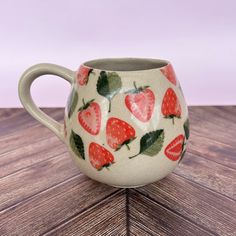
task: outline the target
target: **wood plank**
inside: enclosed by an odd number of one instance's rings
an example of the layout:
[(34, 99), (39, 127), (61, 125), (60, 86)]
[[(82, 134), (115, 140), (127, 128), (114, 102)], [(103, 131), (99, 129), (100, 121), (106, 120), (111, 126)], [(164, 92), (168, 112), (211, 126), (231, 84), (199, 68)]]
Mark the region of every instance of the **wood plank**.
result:
[(235, 136), (236, 130), (236, 106), (216, 106), (214, 107), (211, 106), (207, 107), (189, 107), (190, 119), (190, 127), (191, 131), (189, 147), (190, 152), (201, 156), (208, 159), (227, 166), (232, 168), (236, 168), (236, 148), (235, 150), (236, 142)]
[[(36, 120), (32, 117), (25, 111), (23, 109), (21, 113), (18, 113), (16, 109), (12, 109), (12, 115), (10, 116), (6, 119), (0, 121), (0, 134), (1, 136), (6, 135), (13, 132), (19, 131), (30, 126), (37, 124)], [(16, 113), (16, 114), (13, 113), (17, 112)]]
[(126, 196), (123, 190), (109, 197), (85, 211), (77, 215), (65, 223), (50, 231), (45, 234), (46, 236), (52, 235), (63, 236), (68, 235), (66, 236), (74, 235), (87, 236), (89, 235), (98, 236), (102, 235), (111, 236), (115, 235), (120, 236), (125, 236), (127, 231), (126, 224)]
[(0, 213), (0, 236), (17, 235), (25, 236), (32, 235), (41, 235), (51, 229), (65, 222), (66, 220), (74, 217), (117, 191), (117, 189), (91, 180), (82, 174), (71, 178), (64, 182), (59, 184), (36, 195), (25, 201), (20, 203), (16, 206), (7, 209)]
[(25, 129), (23, 129), (19, 132), (15, 132), (5, 136), (0, 136), (0, 155), (14, 150), (37, 142), (51, 137), (55, 137), (55, 134), (47, 128), (41, 125), (36, 125)]
[(68, 154), (62, 154), (50, 159), (36, 164), (22, 170), (11, 175), (9, 175), (1, 179), (0, 190), (0, 211), (10, 206), (26, 199), (29, 197), (55, 185), (75, 175), (80, 173), (78, 169)]
[(209, 160), (214, 161), (220, 164), (236, 169), (236, 150), (235, 146), (224, 144), (215, 140), (203, 137), (192, 134), (190, 140), (188, 148), (188, 151), (194, 154), (199, 155)]
[(236, 170), (226, 167), (216, 163), (197, 156), (190, 153), (186, 153), (186, 155), (183, 159), (179, 167), (175, 169), (175, 173), (186, 178), (202, 185), (214, 191), (222, 194), (236, 200)]
[(235, 201), (225, 197), (210, 190), (204, 188), (181, 177), (174, 174), (170, 174), (169, 176), (162, 180), (154, 184), (149, 185), (145, 187), (139, 188), (138, 191), (142, 193), (151, 199), (162, 205), (166, 208), (187, 219), (200, 227), (204, 228), (215, 235), (223, 235), (232, 236), (234, 231), (236, 233), (236, 226), (235, 222), (236, 216), (236, 206)]
[(217, 121), (213, 123), (216, 123), (220, 120), (225, 120), (226, 122), (233, 123), (235, 122), (236, 108), (236, 106), (189, 106), (189, 111), (190, 115), (193, 115), (193, 118), (196, 119), (201, 122), (202, 118), (204, 118), (204, 120), (207, 120), (207, 117), (211, 116), (212, 119), (217, 119), (211, 121)]
[[(190, 107), (189, 111), (190, 117), (190, 124), (192, 135), (196, 135), (210, 139), (227, 144), (231, 145), (232, 147), (236, 147), (236, 141), (235, 137), (236, 129), (236, 116), (224, 111), (224, 108), (220, 107)], [(236, 107), (232, 107), (232, 113), (235, 114)]]
[(174, 235), (172, 236), (181, 235), (189, 235), (187, 236), (194, 235), (192, 236), (199, 235), (214, 235), (209, 232), (199, 227), (193, 223), (181, 216), (177, 214), (157, 203), (140, 194), (135, 191), (131, 190), (129, 196), (129, 212), (130, 220), (129, 218), (130, 224), (129, 222), (130, 228), (130, 235), (138, 235), (136, 236), (143, 235)]
[[(17, 131), (28, 128), (35, 125), (39, 125), (40, 123), (36, 120), (24, 110), (22, 109), (24, 112), (19, 113), (17, 109), (12, 109), (12, 111), (13, 115), (10, 115), (9, 118), (4, 120), (0, 121), (0, 136), (7, 135), (8, 135)], [(58, 121), (62, 121), (64, 116), (64, 112), (62, 108), (51, 108), (53, 109), (48, 108), (46, 109), (42, 109), (42, 110), (54, 119)], [(15, 115), (13, 114), (16, 113)]]
[[(3, 120), (4, 120), (4, 121), (10, 118), (10, 117), (18, 115), (25, 112), (24, 109), (20, 108), (0, 108), (0, 125)], [(1, 128), (1, 124), (0, 126)]]
[(226, 118), (232, 121), (233, 122), (235, 121), (236, 113), (236, 105), (232, 106), (234, 105), (231, 105), (227, 106), (217, 106), (217, 108), (221, 110), (224, 117), (225, 118)]
[(60, 142), (56, 136), (47, 139), (41, 140), (38, 142), (27, 145), (0, 155), (0, 178), (1, 178), (12, 173), (29, 166), (50, 158), (64, 153), (68, 151), (65, 145), (61, 142)]

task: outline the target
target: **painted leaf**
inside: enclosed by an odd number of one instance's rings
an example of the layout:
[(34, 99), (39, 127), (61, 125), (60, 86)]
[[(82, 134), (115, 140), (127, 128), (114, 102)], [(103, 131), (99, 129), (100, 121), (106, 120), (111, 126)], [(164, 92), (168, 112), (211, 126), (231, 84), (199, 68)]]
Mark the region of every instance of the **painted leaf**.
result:
[(81, 137), (72, 130), (71, 132), (70, 139), (70, 145), (75, 154), (80, 158), (85, 159), (84, 146), (83, 142)]
[(164, 139), (164, 130), (162, 129), (160, 130), (158, 130), (150, 132), (146, 134), (141, 138), (140, 143), (140, 152), (138, 152), (149, 156), (153, 156), (159, 153), (163, 145)]
[(109, 103), (109, 113), (111, 109), (111, 101), (114, 96), (119, 92), (122, 86), (121, 78), (120, 77), (116, 72), (109, 72), (101, 71), (97, 83), (97, 90), (100, 95), (105, 97), (108, 99)]
[(184, 124), (184, 128), (185, 134), (186, 139), (189, 139), (190, 132), (189, 127), (189, 119), (187, 119)]
[(68, 97), (67, 108), (67, 113), (69, 118), (70, 118), (75, 110), (76, 106), (78, 102), (78, 94), (76, 90), (77, 89), (73, 89), (70, 94), (69, 99)]
[(185, 155), (186, 151), (186, 149), (182, 152), (181, 157), (180, 159), (179, 162), (180, 163)]

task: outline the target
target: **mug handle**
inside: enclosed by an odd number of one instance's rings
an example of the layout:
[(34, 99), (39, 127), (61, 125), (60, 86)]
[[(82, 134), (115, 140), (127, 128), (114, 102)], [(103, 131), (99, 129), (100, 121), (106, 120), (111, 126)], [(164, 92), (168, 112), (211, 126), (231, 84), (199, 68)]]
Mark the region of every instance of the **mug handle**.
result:
[(53, 64), (45, 63), (41, 63), (43, 64), (38, 64), (31, 67), (24, 72), (19, 82), (18, 89), (19, 97), (23, 106), (28, 112), (30, 114), (37, 120), (48, 128), (52, 131), (64, 142), (65, 142), (64, 137), (64, 129), (63, 124), (61, 124), (49, 116), (37, 107), (32, 98), (30, 91), (31, 86), (33, 81), (40, 76), (48, 74), (55, 75), (60, 77), (66, 80), (71, 84), (73, 83), (74, 77), (74, 72), (66, 68)]

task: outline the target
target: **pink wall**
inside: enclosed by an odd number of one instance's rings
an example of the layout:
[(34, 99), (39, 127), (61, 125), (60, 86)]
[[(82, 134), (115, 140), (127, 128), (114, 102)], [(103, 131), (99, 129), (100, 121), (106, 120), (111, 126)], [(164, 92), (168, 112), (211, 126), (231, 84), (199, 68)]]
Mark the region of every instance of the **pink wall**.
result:
[[(31, 65), (41, 62), (49, 62), (63, 65), (75, 70), (80, 63), (86, 60), (103, 57), (148, 57), (169, 59), (175, 67), (178, 77), (181, 82), (188, 104), (192, 105), (201, 104), (236, 104), (236, 13), (236, 1), (232, 0), (175, 0), (170, 1), (156, 0), (121, 0), (117, 1), (107, 0), (94, 1), (90, 0), (79, 1), (73, 0), (60, 1), (56, 0), (24, 0), (18, 1), (6, 0), (0, 2), (0, 107), (11, 107), (20, 106), (17, 94), (17, 83), (22, 72)], [(63, 80), (51, 77), (47, 77), (36, 81), (32, 91), (36, 101), (40, 106), (64, 106), (69, 87)]]

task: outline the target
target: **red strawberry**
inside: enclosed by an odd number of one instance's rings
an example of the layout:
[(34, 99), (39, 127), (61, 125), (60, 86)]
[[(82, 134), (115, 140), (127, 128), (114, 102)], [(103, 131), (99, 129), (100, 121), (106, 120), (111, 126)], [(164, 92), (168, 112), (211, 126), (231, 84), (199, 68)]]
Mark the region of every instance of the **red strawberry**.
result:
[(98, 170), (100, 170), (104, 167), (107, 167), (114, 163), (114, 158), (112, 154), (106, 149), (102, 146), (94, 142), (91, 142), (89, 146), (89, 159), (92, 166)]
[(83, 98), (83, 103), (84, 105), (79, 109), (78, 118), (79, 122), (84, 129), (88, 132), (93, 135), (97, 135), (99, 133), (101, 125), (101, 112), (100, 107), (96, 102), (92, 102), (94, 101), (94, 99), (86, 103), (85, 104), (84, 100)]
[(173, 68), (171, 64), (168, 64), (168, 65), (161, 69), (160, 69), (163, 74), (169, 81), (175, 85), (176, 85), (176, 76)]
[(169, 159), (173, 161), (177, 161), (181, 156), (183, 150), (184, 140), (184, 134), (183, 136), (182, 134), (178, 136), (170, 143), (168, 145), (165, 149), (165, 154)]
[(163, 114), (165, 118), (172, 118), (173, 124), (174, 122), (174, 117), (180, 118), (181, 116), (181, 107), (178, 99), (176, 94), (172, 88), (168, 88), (164, 96), (162, 104), (162, 114)]
[(92, 71), (92, 69), (88, 67), (86, 67), (82, 65), (81, 65), (77, 72), (76, 76), (78, 84), (82, 86), (87, 84), (88, 82), (89, 75)]
[(155, 99), (154, 92), (153, 94), (152, 90), (148, 89), (149, 86), (146, 86), (137, 88), (135, 82), (134, 83), (134, 87), (136, 87), (132, 90), (128, 91), (129, 94), (125, 97), (125, 103), (127, 107), (134, 116), (138, 119), (143, 122), (147, 122), (151, 117), (154, 109)]
[(109, 118), (106, 125), (106, 138), (108, 145), (112, 148), (116, 150), (118, 150), (124, 145), (126, 145), (128, 149), (130, 149), (129, 148), (128, 144), (135, 139), (135, 132), (134, 128), (124, 121), (117, 118), (111, 117), (113, 118)]

